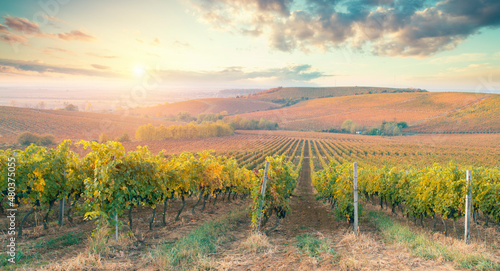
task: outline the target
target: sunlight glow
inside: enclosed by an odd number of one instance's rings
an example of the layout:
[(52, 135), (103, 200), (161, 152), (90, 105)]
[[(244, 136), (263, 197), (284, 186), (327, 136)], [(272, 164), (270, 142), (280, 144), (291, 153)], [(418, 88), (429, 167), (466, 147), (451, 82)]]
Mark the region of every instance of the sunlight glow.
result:
[(136, 77), (142, 77), (146, 72), (143, 66), (141, 65), (135, 65), (133, 68), (133, 72)]

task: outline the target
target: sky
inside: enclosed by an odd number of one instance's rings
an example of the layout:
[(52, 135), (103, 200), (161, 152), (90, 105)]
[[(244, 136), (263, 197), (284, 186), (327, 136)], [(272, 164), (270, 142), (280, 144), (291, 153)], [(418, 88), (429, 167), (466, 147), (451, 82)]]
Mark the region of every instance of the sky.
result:
[(371, 86), (426, 89), (432, 91), (466, 91), (500, 93), (500, 0), (448, 0), (438, 1), (416, 0), (223, 0), (121, 0), (0, 0), (0, 87), (55, 88), (131, 89), (138, 92), (150, 89), (173, 90), (212, 90), (242, 88), (268, 88), (280, 86)]

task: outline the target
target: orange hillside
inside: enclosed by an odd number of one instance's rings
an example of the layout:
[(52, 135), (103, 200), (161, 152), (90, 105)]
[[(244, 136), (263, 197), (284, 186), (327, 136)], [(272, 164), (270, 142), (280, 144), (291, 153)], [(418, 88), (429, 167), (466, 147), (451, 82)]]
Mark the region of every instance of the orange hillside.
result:
[(154, 125), (166, 124), (173, 124), (173, 122), (161, 121), (152, 119), (128, 116), (121, 116), (116, 114), (80, 112), (60, 110), (41, 110), (11, 107), (0, 106), (0, 142), (14, 142), (18, 134), (27, 131), (42, 134), (46, 133), (54, 135), (58, 140), (65, 139), (82, 139), (91, 140), (98, 139), (101, 133), (107, 133), (109, 139), (114, 139), (126, 132), (133, 139), (135, 131), (140, 125), (151, 123)]
[(206, 99), (199, 99), (173, 103), (144, 108), (139, 108), (131, 110), (130, 113), (136, 115), (147, 115), (161, 117), (172, 115), (176, 115), (180, 112), (189, 112), (193, 117), (201, 113), (219, 113), (226, 110), (230, 114), (238, 114), (263, 110), (266, 110), (279, 107), (279, 105), (271, 102), (240, 98), (208, 98)]
[(384, 94), (371, 94), (326, 98), (304, 101), (289, 107), (273, 110), (243, 114), (242, 117), (258, 119), (262, 118), (278, 122), (281, 128), (296, 130), (318, 130), (334, 128), (339, 129), (342, 123), (348, 119), (367, 127), (378, 125), (383, 121), (406, 121), (410, 126), (457, 110), (475, 104), (492, 95), (484, 94), (460, 93), (386, 93)]

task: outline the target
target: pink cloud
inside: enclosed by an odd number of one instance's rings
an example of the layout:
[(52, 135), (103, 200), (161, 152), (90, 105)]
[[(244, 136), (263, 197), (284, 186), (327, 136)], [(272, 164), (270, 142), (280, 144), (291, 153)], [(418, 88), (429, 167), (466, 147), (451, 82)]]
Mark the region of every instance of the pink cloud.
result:
[(0, 35), (0, 40), (11, 43), (23, 43), (28, 41), (27, 38), (21, 35), (10, 34), (6, 34), (1, 36)]
[(57, 37), (61, 39), (69, 41), (70, 40), (90, 41), (97, 39), (96, 37), (90, 35), (78, 30), (73, 30), (73, 31), (66, 33), (61, 33), (57, 34)]
[(92, 64), (91, 66), (96, 69), (105, 70), (110, 68), (111, 67), (97, 64)]
[(55, 22), (61, 22), (63, 21), (58, 18), (52, 16), (44, 15), (45, 18), (50, 21)]
[(87, 52), (87, 55), (101, 58), (111, 59), (118, 58), (118, 56), (108, 55), (104, 55), (98, 54), (91, 52)]
[(12, 29), (19, 32), (23, 32), (27, 34), (36, 34), (41, 33), (40, 28), (37, 23), (30, 22), (28, 19), (24, 18), (8, 16), (5, 16), (5, 24)]
[(46, 53), (50, 54), (54, 52), (66, 53), (74, 55), (78, 54), (76, 52), (60, 48), (56, 47), (48, 47), (42, 51), (45, 53)]
[(0, 25), (0, 33), (9, 33), (8, 28), (5, 26), (1, 24)]

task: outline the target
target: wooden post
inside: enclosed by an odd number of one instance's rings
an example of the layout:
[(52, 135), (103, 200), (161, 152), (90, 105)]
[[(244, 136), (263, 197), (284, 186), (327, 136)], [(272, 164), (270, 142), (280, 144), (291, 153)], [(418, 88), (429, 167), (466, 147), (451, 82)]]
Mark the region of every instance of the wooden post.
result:
[[(63, 225), (64, 215), (64, 211), (65, 197), (63, 197), (61, 201), (60, 199), (59, 214), (59, 226), (62, 227)], [(64, 178), (66, 178), (66, 170), (64, 170)]]
[(64, 209), (65, 199), (64, 196), (62, 200), (60, 200), (59, 213), (59, 226), (63, 227), (64, 213)]
[(115, 237), (117, 241), (118, 239), (118, 216), (119, 215), (115, 214)]
[(354, 178), (354, 223), (353, 227), (355, 235), (356, 234), (358, 234), (358, 189), (357, 176), (358, 178), (357, 171), (357, 162), (354, 162), (353, 166)]
[(265, 194), (267, 182), (267, 177), (268, 173), (269, 163), (270, 162), (266, 161), (265, 168), (261, 190), (261, 199), (259, 203), (259, 207), (258, 216), (259, 216), (258, 220), (258, 224), (257, 231), (261, 230), (260, 229), (262, 214), (263, 205), (265, 197)]
[(466, 173), (466, 178), (467, 192), (465, 202), (465, 230), (464, 237), (466, 244), (470, 244), (470, 229), (471, 209), (472, 204), (471, 189), (471, 170), (467, 170)]

